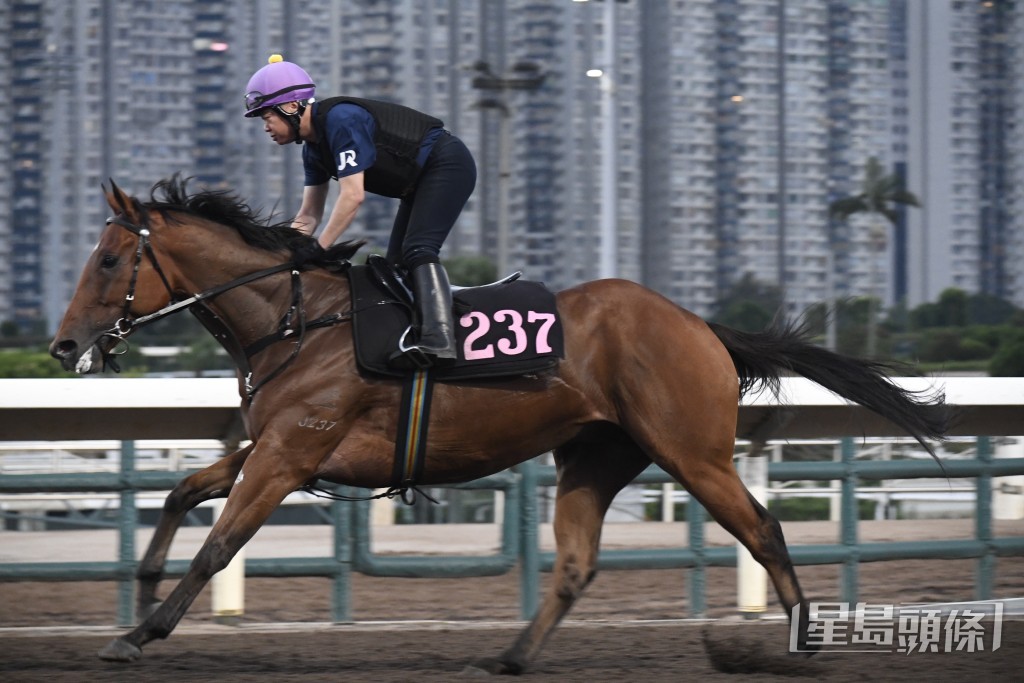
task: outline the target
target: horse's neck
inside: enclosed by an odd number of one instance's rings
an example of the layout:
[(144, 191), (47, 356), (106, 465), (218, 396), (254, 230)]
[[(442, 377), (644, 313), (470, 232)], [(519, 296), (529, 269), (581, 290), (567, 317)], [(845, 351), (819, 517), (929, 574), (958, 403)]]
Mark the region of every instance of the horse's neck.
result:
[(351, 310), (348, 283), (344, 276), (314, 269), (296, 276), (289, 269), (228, 291), (218, 296), (208, 304), (240, 344), (245, 347), (277, 331), (283, 323), (298, 327), (303, 319), (308, 322), (335, 312), (340, 313)]

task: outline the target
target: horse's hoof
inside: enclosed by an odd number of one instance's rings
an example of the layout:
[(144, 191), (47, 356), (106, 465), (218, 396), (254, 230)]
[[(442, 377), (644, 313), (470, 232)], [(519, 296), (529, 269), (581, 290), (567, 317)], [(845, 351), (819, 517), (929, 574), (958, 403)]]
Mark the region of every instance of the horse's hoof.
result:
[(493, 658), (486, 658), (475, 661), (463, 669), (461, 676), (474, 676), (478, 677), (488, 675), (520, 675), (523, 671), (523, 667), (515, 663), (505, 661)]
[(112, 640), (112, 641), (98, 653), (100, 659), (108, 661), (131, 662), (139, 659), (142, 654), (142, 649), (120, 638)]

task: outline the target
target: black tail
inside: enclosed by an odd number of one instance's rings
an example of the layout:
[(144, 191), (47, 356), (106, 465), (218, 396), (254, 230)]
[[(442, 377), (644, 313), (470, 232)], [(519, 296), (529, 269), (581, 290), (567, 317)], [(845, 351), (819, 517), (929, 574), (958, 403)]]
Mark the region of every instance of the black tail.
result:
[(730, 353), (739, 375), (741, 396), (750, 390), (764, 388), (778, 394), (782, 374), (786, 371), (805, 377), (844, 398), (865, 407), (887, 419), (913, 437), (934, 456), (934, 450), (924, 439), (942, 439), (946, 434), (953, 416), (952, 408), (946, 404), (943, 392), (926, 393), (909, 391), (892, 382), (888, 377), (901, 369), (901, 364), (861, 359), (836, 353), (811, 343), (806, 326), (789, 323), (777, 323), (759, 333), (747, 333), (714, 323), (708, 324)]

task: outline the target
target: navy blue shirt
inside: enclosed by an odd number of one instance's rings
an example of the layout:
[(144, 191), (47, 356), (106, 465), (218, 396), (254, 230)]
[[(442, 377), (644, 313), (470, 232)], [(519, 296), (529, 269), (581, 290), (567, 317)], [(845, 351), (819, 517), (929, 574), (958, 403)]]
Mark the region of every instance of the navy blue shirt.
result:
[[(340, 103), (331, 108), (327, 115), (326, 137), (336, 164), (333, 175), (327, 175), (318, 164), (319, 154), (308, 141), (303, 148), (303, 158), (306, 186), (322, 185), (333, 177), (340, 178), (367, 171), (376, 161), (377, 151), (373, 141), (376, 130), (375, 120), (366, 109), (351, 103)], [(424, 166), (434, 144), (444, 131), (442, 127), (428, 132), (421, 144), (416, 160), (420, 167)], [(321, 103), (314, 103), (317, 108)]]

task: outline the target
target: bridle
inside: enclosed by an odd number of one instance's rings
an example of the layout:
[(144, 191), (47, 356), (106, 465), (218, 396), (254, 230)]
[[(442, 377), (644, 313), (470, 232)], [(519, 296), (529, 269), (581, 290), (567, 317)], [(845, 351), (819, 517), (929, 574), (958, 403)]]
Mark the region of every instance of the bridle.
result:
[[(105, 335), (117, 337), (121, 341), (138, 327), (163, 318), (176, 312), (235, 288), (277, 273), (292, 269), (297, 277), (298, 271), (294, 264), (287, 262), (251, 273), (183, 299), (175, 293), (158, 261), (150, 240), (150, 230), (146, 227), (135, 224), (118, 215), (108, 218), (105, 223), (118, 225), (137, 235), (139, 239), (135, 254), (135, 259), (131, 276), (122, 311), (122, 316)], [(144, 254), (160, 277), (171, 299), (171, 303), (163, 308), (150, 314), (133, 318), (130, 309), (135, 297), (135, 291), (140, 267)]]
[[(127, 292), (124, 298), (121, 317), (115, 322), (112, 328), (102, 333), (97, 341), (113, 339), (113, 343), (109, 349), (105, 349), (97, 342), (96, 347), (101, 353), (104, 365), (108, 365), (118, 372), (120, 368), (114, 357), (128, 353), (130, 346), (126, 338), (141, 324), (158, 318), (151, 316), (144, 316), (138, 319), (133, 318), (130, 310), (135, 298), (135, 292), (140, 268), (144, 255), (148, 258), (161, 279), (171, 298), (171, 306), (177, 306), (178, 299), (157, 259), (150, 240), (150, 230), (146, 227), (138, 225), (127, 220), (120, 215), (107, 218), (106, 223), (120, 226), (135, 234), (138, 238), (134, 262)], [(164, 313), (162, 308), (160, 318), (170, 313)]]
[[(149, 227), (130, 222), (120, 214), (109, 218), (105, 223), (121, 226), (138, 237), (133, 268), (120, 317), (111, 329), (101, 333), (100, 339), (113, 339), (114, 343), (108, 351), (97, 345), (104, 362), (119, 372), (119, 368), (114, 357), (126, 353), (130, 347), (126, 338), (138, 328), (182, 310), (202, 303), (230, 290), (275, 274), (291, 270), (292, 302), (277, 330), (245, 348), (243, 358), (233, 358), (246, 373), (245, 386), (250, 401), (259, 388), (281, 373), (297, 356), (308, 329), (327, 326), (351, 319), (352, 312), (332, 314), (307, 323), (302, 298), (301, 267), (290, 261), (253, 272), (182, 299), (175, 292), (161, 267), (151, 243)], [(134, 301), (140, 267), (145, 256), (161, 279), (170, 297), (170, 303), (156, 312), (133, 318), (131, 307)], [(292, 337), (295, 341), (291, 355), (276, 369), (254, 386), (251, 382), (252, 374), (247, 359), (275, 342)]]
[(146, 227), (137, 225), (125, 219), (120, 214), (106, 219), (106, 225), (115, 224), (128, 230), (138, 236), (135, 258), (127, 292), (125, 296), (122, 311), (122, 316), (108, 333), (123, 342), (125, 337), (133, 331), (136, 326), (147, 321), (148, 315), (138, 319), (132, 319), (130, 308), (135, 299), (135, 293), (138, 277), (143, 255), (147, 257), (163, 283), (171, 298), (172, 305), (176, 304), (177, 298), (166, 276), (157, 259), (150, 240), (150, 230)]

